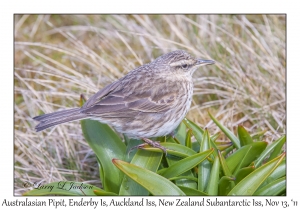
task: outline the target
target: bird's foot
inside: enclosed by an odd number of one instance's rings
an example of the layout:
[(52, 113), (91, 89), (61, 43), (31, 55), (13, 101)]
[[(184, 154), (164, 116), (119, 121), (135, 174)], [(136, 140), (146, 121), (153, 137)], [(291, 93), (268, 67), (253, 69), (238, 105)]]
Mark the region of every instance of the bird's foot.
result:
[(142, 138), (143, 141), (147, 144), (155, 148), (159, 148), (160, 149), (167, 155), (167, 151), (165, 147), (161, 146), (160, 142), (154, 141), (151, 140), (146, 138)]
[(146, 143), (142, 143), (144, 144), (140, 144), (131, 148), (128, 152), (128, 157), (132, 151), (136, 149), (143, 149), (144, 146), (149, 145)]
[(135, 149), (143, 149), (145, 145), (146, 147), (147, 145), (151, 146), (155, 148), (159, 148), (160, 149), (167, 155), (167, 151), (165, 147), (161, 146), (159, 142), (150, 140), (151, 139), (143, 138), (142, 139), (145, 143), (135, 146), (130, 149), (128, 154), (129, 154)]

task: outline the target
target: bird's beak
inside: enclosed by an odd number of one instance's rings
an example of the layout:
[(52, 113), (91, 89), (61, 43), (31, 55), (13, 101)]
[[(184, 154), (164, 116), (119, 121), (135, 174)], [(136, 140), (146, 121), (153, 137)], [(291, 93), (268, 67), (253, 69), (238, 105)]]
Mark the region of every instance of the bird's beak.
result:
[(197, 66), (201, 66), (215, 64), (215, 61), (213, 60), (208, 60), (198, 59), (196, 64)]

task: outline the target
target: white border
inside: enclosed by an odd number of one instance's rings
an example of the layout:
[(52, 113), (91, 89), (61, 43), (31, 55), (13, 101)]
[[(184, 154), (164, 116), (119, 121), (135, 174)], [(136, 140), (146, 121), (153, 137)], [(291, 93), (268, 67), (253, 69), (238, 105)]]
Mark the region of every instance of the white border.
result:
[[(269, 1), (255, 0), (240, 2), (242, 1), (217, 1), (213, 0), (199, 1), (165, 1), (157, 0), (145, 1), (117, 1), (113, 0), (107, 1), (61, 1), (54, 0), (50, 1), (10, 1), (5, 3), (1, 2), (1, 25), (0, 40), (1, 44), (0, 87), (1, 104), (0, 113), (1, 118), (0, 122), (1, 138), (0, 167), (1, 165), (0, 205), (1, 207), (4, 198), (11, 200), (21, 200), (26, 198), (13, 197), (13, 106), (13, 34), (13, 14), (18, 13), (119, 13), (225, 13), (287, 13), (287, 84), (288, 119), (287, 150), (288, 166), (287, 177), (287, 197), (277, 198), (274, 197), (270, 199), (281, 201), (291, 201), (291, 199), (300, 201), (299, 196), (299, 190), (300, 186), (298, 177), (300, 173), (299, 158), (299, 113), (300, 102), (299, 97), (300, 80), (299, 57), (300, 53), (299, 15), (297, 4), (290, 1)], [(260, 197), (255, 199), (264, 201), (268, 197)], [(49, 198), (41, 197), (37, 198), (41, 200), (48, 200)], [(220, 197), (219, 200), (227, 200), (227, 197)], [(239, 200), (244, 198), (240, 197), (230, 199)], [(253, 197), (244, 197), (252, 201)], [(173, 200), (173, 197), (166, 197), (166, 199)], [(101, 198), (93, 197), (96, 201)], [(272, 209), (283, 208), (281, 207), (273, 207)], [(26, 209), (33, 209), (30, 207), (23, 207)], [(225, 207), (225, 209), (232, 209), (232, 207)], [(170, 208), (183, 208), (181, 207), (167, 207)], [(150, 198), (158, 201), (158, 198)], [(111, 199), (108, 197), (101, 199)], [(61, 197), (55, 197), (56, 200)], [(289, 209), (295, 209), (290, 206)], [(132, 207), (136, 209), (141, 207)], [(134, 197), (138, 199), (141, 197)]]

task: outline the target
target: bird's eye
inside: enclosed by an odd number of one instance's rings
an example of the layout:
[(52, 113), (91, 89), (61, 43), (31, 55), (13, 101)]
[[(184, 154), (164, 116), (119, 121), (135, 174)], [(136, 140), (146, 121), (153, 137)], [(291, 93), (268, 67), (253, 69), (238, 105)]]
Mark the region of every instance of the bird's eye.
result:
[(181, 68), (185, 69), (189, 66), (187, 64), (183, 64), (182, 63)]

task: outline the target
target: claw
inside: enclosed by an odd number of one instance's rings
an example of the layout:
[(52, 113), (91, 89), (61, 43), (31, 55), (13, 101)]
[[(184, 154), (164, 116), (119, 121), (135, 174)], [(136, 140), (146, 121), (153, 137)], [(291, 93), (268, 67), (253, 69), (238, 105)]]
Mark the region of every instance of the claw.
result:
[(167, 155), (167, 151), (165, 147), (161, 146), (159, 142), (150, 140), (151, 139), (143, 138), (142, 139), (143, 141), (149, 145), (155, 148), (158, 148), (162, 150), (165, 154), (166, 155)]
[(152, 146), (152, 147), (161, 149), (165, 154), (166, 156), (167, 154), (167, 149), (165, 147), (161, 146), (159, 142), (150, 140), (151, 139), (143, 138), (142, 139), (145, 143), (138, 145), (133, 147), (129, 150), (128, 155), (129, 156), (131, 152), (135, 149), (143, 149), (143, 147), (147, 145)]
[(128, 153), (128, 158), (130, 154), (134, 149), (143, 149), (144, 146), (149, 145), (147, 143), (143, 143), (143, 144), (138, 145), (131, 148)]

